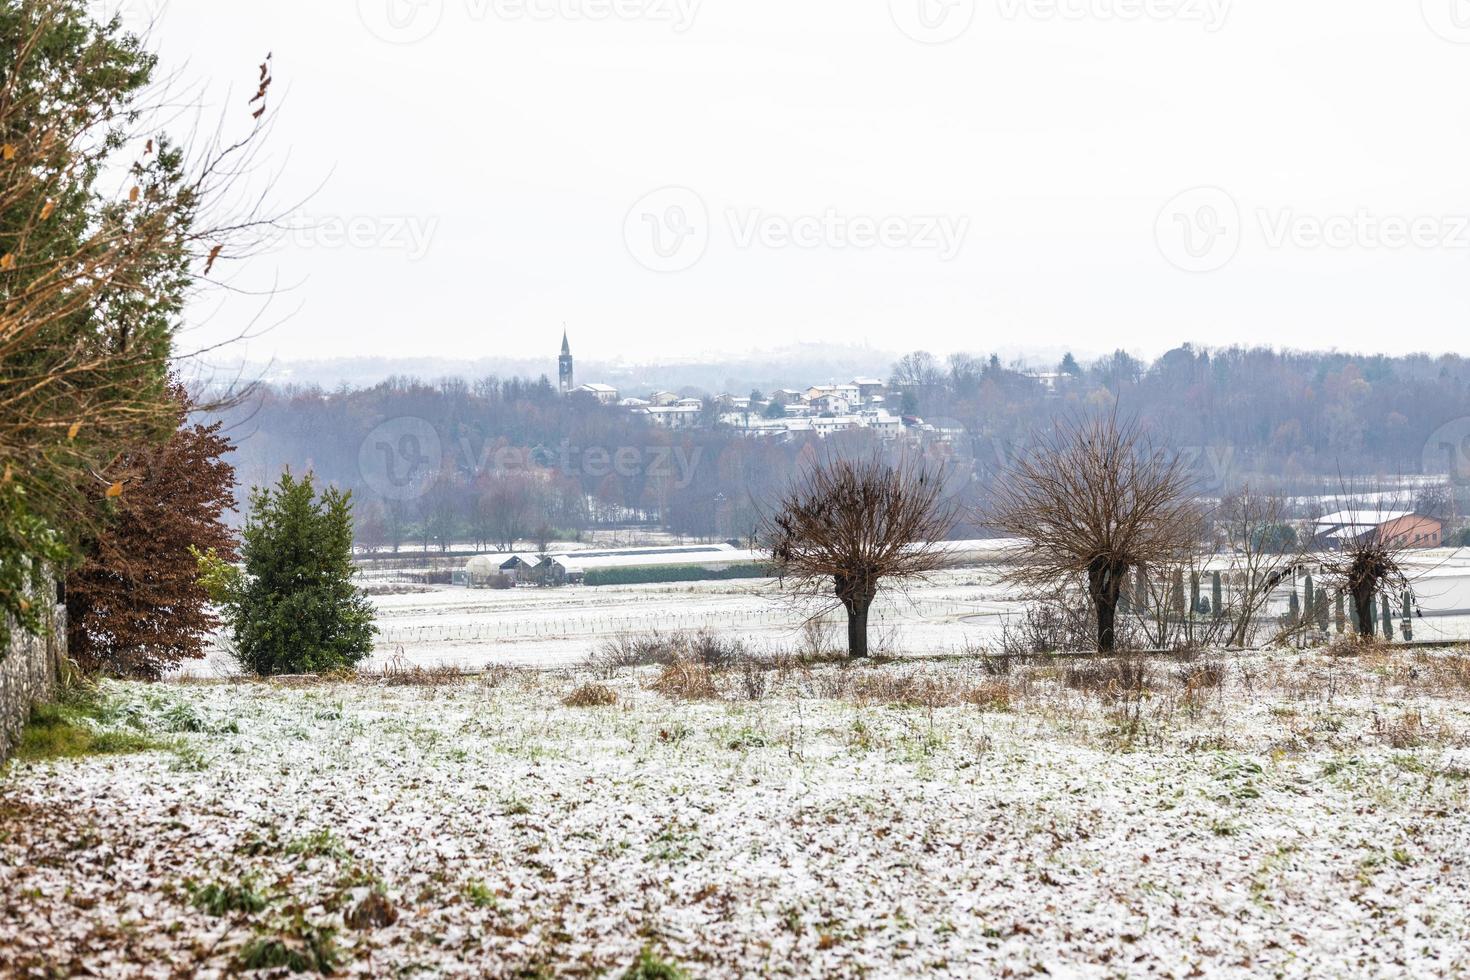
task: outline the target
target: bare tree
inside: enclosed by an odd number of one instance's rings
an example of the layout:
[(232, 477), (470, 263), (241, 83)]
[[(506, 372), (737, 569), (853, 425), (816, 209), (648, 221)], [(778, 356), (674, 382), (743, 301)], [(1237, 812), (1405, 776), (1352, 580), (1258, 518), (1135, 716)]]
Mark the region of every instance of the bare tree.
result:
[(1232, 568), (1228, 584), (1227, 607), (1219, 612), (1231, 622), (1226, 645), (1240, 647), (1249, 643), (1257, 623), (1277, 587), (1304, 558), (1303, 543), (1288, 520), (1289, 503), (1281, 494), (1255, 491), (1248, 485), (1223, 500), (1217, 512), (1216, 525), (1231, 556)]
[(958, 522), (957, 510), (942, 498), (944, 480), (921, 462), (890, 463), (877, 456), (860, 460), (830, 458), (813, 464), (782, 499), (773, 515), (763, 520), (758, 535), (778, 570), (784, 587), (815, 597), (830, 597), (830, 609), (839, 605), (847, 611), (849, 656), (868, 656), (868, 615), (881, 581), (903, 582), (943, 568), (947, 557), (942, 544)]
[(1029, 589), (1044, 589), (1084, 582), (1096, 614), (1098, 651), (1110, 652), (1115, 648), (1118, 601), (1129, 572), (1136, 568), (1165, 567), (1181, 563), (1197, 542), (1201, 518), (1191, 499), (1189, 478), (1180, 456), (1155, 451), (1143, 438), (1135, 423), (1121, 424), (1112, 413), (1094, 417), (1061, 421), (1052, 433), (1038, 438), (1031, 453), (1017, 461), (996, 488), (988, 523), (1002, 533), (1021, 541), (1005, 580)]
[[(1356, 497), (1345, 490), (1339, 500), (1347, 506), (1338, 513), (1347, 521), (1340, 534), (1314, 542), (1321, 550), (1319, 560), (1326, 578), (1347, 596), (1355, 614), (1353, 624), (1361, 637), (1373, 637), (1377, 631), (1376, 598), (1382, 596), (1384, 602), (1391, 602), (1391, 595), (1400, 595), (1411, 586), (1403, 564), (1406, 542), (1391, 532), (1400, 512), (1393, 510), (1384, 493), (1374, 493), (1363, 498)], [(1365, 499), (1376, 502), (1366, 504), (1361, 501)]]

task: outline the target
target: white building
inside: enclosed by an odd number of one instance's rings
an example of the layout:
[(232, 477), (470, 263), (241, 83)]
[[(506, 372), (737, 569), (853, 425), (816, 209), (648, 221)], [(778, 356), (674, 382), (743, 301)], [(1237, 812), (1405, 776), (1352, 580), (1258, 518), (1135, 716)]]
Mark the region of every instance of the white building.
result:
[(639, 410), (653, 424), (663, 428), (679, 430), (698, 427), (703, 415), (703, 405), (696, 400), (693, 405), (678, 404), (661, 407), (657, 405)]
[(617, 389), (607, 384), (584, 384), (574, 390), (578, 393), (592, 394), (602, 405), (613, 405), (617, 403), (619, 398), (619, 393)]

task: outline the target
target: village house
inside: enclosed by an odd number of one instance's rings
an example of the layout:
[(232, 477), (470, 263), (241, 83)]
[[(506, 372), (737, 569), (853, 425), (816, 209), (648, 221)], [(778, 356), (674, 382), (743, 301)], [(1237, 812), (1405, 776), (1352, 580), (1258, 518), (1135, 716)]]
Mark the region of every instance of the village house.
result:
[(590, 394), (598, 400), (603, 405), (616, 405), (620, 397), (617, 388), (604, 384), (591, 383), (582, 385), (575, 389), (576, 393)]

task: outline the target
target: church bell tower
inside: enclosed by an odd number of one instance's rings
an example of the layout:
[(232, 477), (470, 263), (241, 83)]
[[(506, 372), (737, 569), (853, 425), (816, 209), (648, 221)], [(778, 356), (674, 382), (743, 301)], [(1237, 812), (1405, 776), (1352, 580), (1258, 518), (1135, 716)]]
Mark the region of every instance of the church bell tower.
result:
[(559, 363), (559, 390), (562, 395), (568, 395), (574, 388), (574, 364), (565, 327)]

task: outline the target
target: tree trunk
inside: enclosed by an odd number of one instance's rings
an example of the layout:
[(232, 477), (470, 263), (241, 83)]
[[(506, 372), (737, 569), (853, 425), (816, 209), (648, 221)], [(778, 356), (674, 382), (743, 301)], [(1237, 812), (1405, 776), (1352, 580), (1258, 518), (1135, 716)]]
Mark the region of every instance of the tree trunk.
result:
[(1114, 651), (1116, 643), (1116, 603), (1110, 604), (1103, 598), (1095, 597), (1098, 626), (1098, 653), (1110, 653)]
[(836, 576), (835, 583), (835, 593), (848, 613), (848, 640), (849, 656), (853, 658), (866, 658), (868, 654), (868, 639), (867, 630), (869, 610), (876, 595), (876, 578), (870, 575)]
[(1376, 618), (1374, 607), (1374, 585), (1370, 580), (1353, 590), (1352, 599), (1357, 615), (1356, 623), (1360, 636), (1372, 638), (1375, 634)]
[(1093, 561), (1088, 570), (1089, 591), (1096, 610), (1098, 630), (1098, 653), (1112, 653), (1116, 647), (1116, 614), (1122, 586), (1128, 570), (1126, 565), (1115, 563), (1103, 557)]
[(853, 608), (848, 608), (848, 645), (850, 658), (866, 658), (868, 654), (868, 611), (866, 607), (859, 611)]

